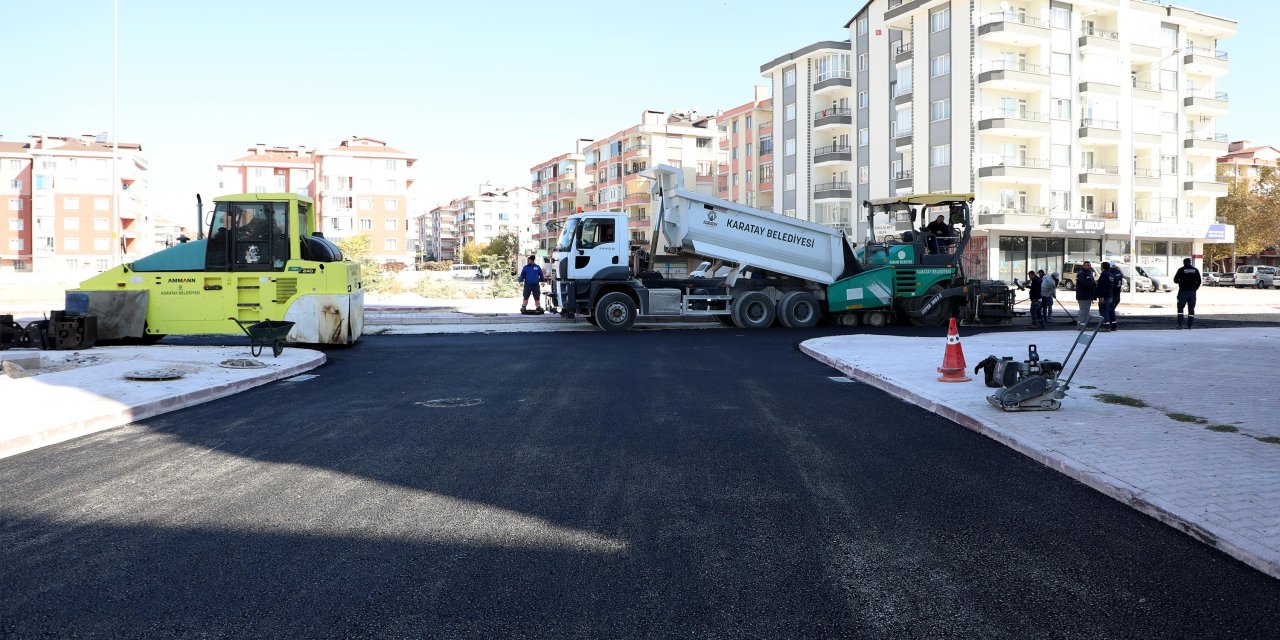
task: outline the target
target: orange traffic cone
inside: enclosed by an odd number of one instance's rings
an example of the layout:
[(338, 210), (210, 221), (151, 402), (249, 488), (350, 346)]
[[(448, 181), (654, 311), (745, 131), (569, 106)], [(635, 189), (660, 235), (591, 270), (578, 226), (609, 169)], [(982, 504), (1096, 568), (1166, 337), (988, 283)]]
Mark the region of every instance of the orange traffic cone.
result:
[(947, 342), (942, 365), (936, 370), (944, 375), (937, 379), (942, 382), (966, 382), (972, 380), (966, 374), (967, 369), (958, 333), (956, 318), (951, 318), (947, 338)]

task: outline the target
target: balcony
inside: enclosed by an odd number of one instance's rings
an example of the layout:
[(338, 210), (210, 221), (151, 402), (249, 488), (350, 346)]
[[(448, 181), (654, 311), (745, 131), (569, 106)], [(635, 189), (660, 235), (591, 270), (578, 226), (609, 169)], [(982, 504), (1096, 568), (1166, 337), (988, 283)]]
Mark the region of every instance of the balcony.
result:
[(1015, 203), (985, 202), (979, 202), (972, 208), (977, 214), (978, 225), (999, 225), (1009, 227), (1042, 227), (1049, 212), (1048, 207), (1021, 205)]
[(1135, 168), (1134, 173), (1134, 189), (1142, 191), (1159, 191), (1162, 187), (1162, 178), (1159, 169)]
[(913, 171), (909, 170), (896, 172), (893, 177), (895, 190), (911, 189), (913, 186)]
[(762, 158), (773, 155), (774, 150), (772, 142), (771, 140), (768, 145), (761, 143), (758, 153), (758, 157)]
[(1078, 88), (1080, 93), (1085, 94), (1091, 94), (1095, 96), (1120, 96), (1120, 86), (1112, 84), (1102, 83), (1094, 81), (1085, 81), (1079, 83)]
[[(1163, 137), (1161, 133), (1155, 132), (1135, 131), (1132, 135), (1133, 143), (1135, 148), (1154, 149), (1161, 148), (1163, 141)], [(1143, 123), (1148, 126), (1154, 123)]]
[(1094, 118), (1082, 118), (1079, 132), (1079, 136), (1082, 141), (1096, 143), (1117, 143), (1120, 139), (1119, 122)]
[(1113, 210), (1080, 209), (1072, 212), (1070, 217), (1075, 219), (1110, 220), (1118, 219), (1118, 212)]
[(814, 128), (818, 129), (831, 126), (848, 126), (852, 125), (853, 110), (848, 108), (829, 108), (814, 112)]
[(1200, 47), (1190, 46), (1185, 49), (1183, 58), (1186, 72), (1201, 75), (1218, 76), (1226, 74), (1228, 70), (1228, 56), (1226, 52)]
[(1118, 188), (1120, 184), (1119, 166), (1106, 165), (1091, 165), (1083, 167), (1082, 172), (1079, 176), (1079, 183), (1086, 186), (1104, 188)]
[(895, 67), (900, 67), (905, 66), (911, 62), (913, 58), (914, 42), (902, 43), (895, 47), (894, 52), (894, 61)]
[(1027, 17), (1023, 12), (1005, 11), (985, 15), (980, 18), (977, 34), (980, 41), (1012, 45), (1022, 47), (1049, 44), (1051, 31), (1046, 23), (1039, 19)]
[(1050, 177), (1049, 163), (1045, 160), (1034, 158), (1022, 157), (993, 156), (989, 157), (980, 157), (977, 162), (979, 179), (983, 179), (995, 182), (1004, 182), (1030, 184), (1047, 182)]
[(844, 87), (847, 88), (852, 86), (851, 73), (847, 70), (837, 70), (820, 73), (813, 86), (813, 93), (816, 95), (832, 89)]
[(913, 96), (913, 86), (908, 85), (906, 86), (895, 86), (894, 93), (894, 98), (893, 102), (896, 109), (901, 110), (911, 107)]
[(849, 145), (831, 145), (817, 148), (813, 152), (814, 165), (818, 165), (835, 162), (849, 162), (852, 158), (852, 147)]
[(1078, 39), (1078, 45), (1083, 53), (1095, 53), (1112, 54), (1120, 51), (1119, 34), (1116, 32), (1087, 26), (1082, 29), (1082, 34)]
[(853, 185), (849, 182), (829, 182), (814, 184), (814, 199), (819, 200), (842, 199), (849, 199), (853, 197)]
[(1050, 134), (1050, 127), (1048, 114), (1017, 109), (988, 109), (980, 112), (978, 116), (977, 129), (979, 133), (986, 132), (1002, 136), (1017, 137), (1042, 137)]
[(1135, 221), (1152, 222), (1159, 222), (1166, 221), (1165, 217), (1157, 211), (1135, 207), (1134, 214)]
[(624, 194), (624, 204), (629, 205), (651, 204), (653, 200), (653, 196), (647, 191), (645, 192), (636, 192)]
[(1165, 57), (1160, 47), (1134, 43), (1130, 44), (1130, 53), (1133, 61), (1146, 63), (1155, 62)]
[(1227, 135), (1209, 132), (1200, 132), (1192, 131), (1184, 141), (1184, 149), (1188, 155), (1200, 155), (1214, 157), (1218, 157), (1227, 153), (1229, 144)]
[(1184, 107), (1188, 115), (1198, 115), (1219, 116), (1227, 114), (1228, 100), (1228, 94), (1224, 92), (1218, 92), (1210, 90), (1201, 90), (1189, 89), (1184, 98)]
[(901, 153), (908, 151), (912, 147), (913, 141), (913, 130), (906, 130), (904, 131), (899, 131), (894, 138), (894, 147), (896, 152)]
[(1193, 180), (1184, 182), (1183, 190), (1187, 195), (1194, 196), (1219, 197), (1228, 195), (1228, 184), (1214, 181), (1203, 181)]
[(1160, 87), (1151, 82), (1134, 80), (1132, 82), (1132, 96), (1135, 101), (1151, 102), (1157, 103), (1162, 99)]
[(1049, 88), (1050, 84), (1050, 77), (1047, 69), (1038, 65), (1015, 60), (1000, 60), (979, 66), (978, 84), (983, 88), (1007, 89), (1017, 91), (1032, 91)]

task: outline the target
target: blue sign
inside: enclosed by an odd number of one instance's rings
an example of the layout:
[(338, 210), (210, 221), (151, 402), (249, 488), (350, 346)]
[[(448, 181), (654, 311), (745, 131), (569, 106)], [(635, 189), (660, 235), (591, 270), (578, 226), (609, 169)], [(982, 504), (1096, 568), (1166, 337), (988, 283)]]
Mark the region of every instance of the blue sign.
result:
[(1226, 236), (1226, 227), (1222, 224), (1210, 224), (1206, 233), (1205, 239), (1210, 240), (1225, 240)]

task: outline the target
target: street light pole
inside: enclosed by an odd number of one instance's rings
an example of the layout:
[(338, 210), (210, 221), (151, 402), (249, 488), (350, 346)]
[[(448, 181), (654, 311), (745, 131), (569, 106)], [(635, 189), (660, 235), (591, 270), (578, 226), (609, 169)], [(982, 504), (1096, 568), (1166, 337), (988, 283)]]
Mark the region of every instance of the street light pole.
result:
[(119, 183), (118, 117), (119, 105), (119, 77), (118, 10), (119, 0), (113, 0), (113, 96), (112, 119), (112, 204), (113, 256), (117, 265), (123, 263), (124, 253), (123, 247), (124, 241), (122, 230), (122, 217), (120, 212)]
[[(1130, 131), (1130, 162), (1133, 163), (1136, 152), (1135, 112), (1132, 92), (1138, 80), (1142, 75), (1160, 69), (1164, 61), (1179, 54), (1182, 49), (1174, 48), (1170, 53), (1156, 62), (1152, 66), (1140, 73), (1133, 74), (1131, 81), (1131, 93), (1129, 102), (1130, 119), (1129, 123)], [(1131, 203), (1131, 213), (1129, 243), (1129, 253), (1132, 257), (1131, 267), (1134, 271), (1136, 282), (1136, 270), (1138, 266), (1138, 248), (1136, 236), (1137, 211), (1136, 204), (1136, 190), (1133, 182), (1136, 178), (1136, 165), (1133, 172), (1130, 185)], [(1136, 292), (1136, 285), (1133, 290)]]

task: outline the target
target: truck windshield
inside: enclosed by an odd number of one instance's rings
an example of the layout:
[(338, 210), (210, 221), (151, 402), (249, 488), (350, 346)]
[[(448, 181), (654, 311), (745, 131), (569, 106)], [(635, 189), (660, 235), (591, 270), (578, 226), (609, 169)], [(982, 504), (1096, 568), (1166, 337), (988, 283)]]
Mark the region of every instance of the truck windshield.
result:
[(575, 218), (571, 218), (565, 221), (564, 228), (555, 249), (557, 251), (565, 252), (571, 250), (571, 244), (575, 230), (579, 223), (579, 219)]

